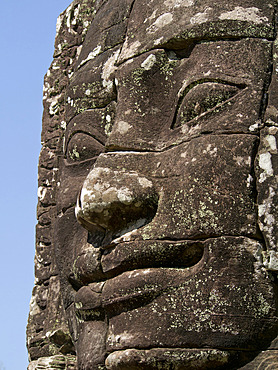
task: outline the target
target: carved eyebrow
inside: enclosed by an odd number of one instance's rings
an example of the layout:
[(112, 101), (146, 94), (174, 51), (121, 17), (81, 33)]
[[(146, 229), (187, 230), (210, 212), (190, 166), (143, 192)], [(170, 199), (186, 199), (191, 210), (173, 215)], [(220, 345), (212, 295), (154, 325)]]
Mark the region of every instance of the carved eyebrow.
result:
[[(233, 36), (235, 37), (229, 36), (224, 36), (220, 37), (210, 38), (206, 39), (201, 37), (199, 38), (185, 40), (181, 39), (172, 39), (165, 43), (155, 47), (159, 49), (164, 49), (169, 58), (170, 59), (175, 59), (180, 60), (185, 58), (189, 58), (196, 45), (201, 44), (211, 43), (215, 42), (228, 41), (234, 42), (246, 39), (250, 39), (250, 36)], [(171, 55), (171, 53), (175, 54), (174, 58)], [(272, 41), (271, 37), (268, 41)], [(264, 39), (266, 38), (261, 38)]]
[[(253, 38), (249, 36), (222, 36), (220, 37), (208, 38), (198, 37), (190, 39), (174, 38), (160, 45), (155, 45), (157, 49), (161, 48), (166, 50), (164, 51), (174, 51), (181, 59), (188, 58), (196, 45), (216, 42), (227, 41), (234, 42), (246, 39)], [(260, 39), (264, 39), (272, 41), (272, 38), (258, 38)]]

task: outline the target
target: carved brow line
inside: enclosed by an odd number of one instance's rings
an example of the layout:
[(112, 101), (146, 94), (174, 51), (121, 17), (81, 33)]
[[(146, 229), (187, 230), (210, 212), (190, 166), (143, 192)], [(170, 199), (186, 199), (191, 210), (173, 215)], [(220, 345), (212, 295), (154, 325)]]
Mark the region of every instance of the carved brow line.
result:
[[(181, 51), (185, 49), (190, 49), (190, 53), (180, 57), (179, 59), (183, 59), (188, 58), (196, 45), (206, 43), (224, 41), (229, 41), (234, 42), (243, 40), (247, 39), (254, 40), (265, 40), (271, 42), (275, 41), (275, 37), (263, 37), (241, 36), (231, 36), (224, 37), (226, 36), (218, 37), (205, 38), (201, 37), (199, 38), (183, 39), (173, 38), (166, 42), (160, 45), (157, 45), (147, 50), (143, 50), (132, 56), (131, 56), (119, 63), (118, 62), (114, 64), (118, 67), (130, 60), (137, 58), (146, 53), (155, 50), (164, 50), (167, 54), (167, 51)], [(120, 51), (119, 58), (121, 54)]]
[(247, 39), (254, 40), (266, 40), (271, 42), (275, 41), (275, 37), (263, 37), (247, 36), (249, 35), (243, 36), (234, 36), (231, 35), (227, 36), (218, 36), (206, 38), (204, 37), (200, 37), (190, 38), (186, 39), (181, 37), (174, 37), (168, 41), (159, 46), (167, 49), (178, 50), (183, 49), (184, 44), (186, 48), (190, 43), (190, 45), (194, 44), (195, 45), (202, 43), (206, 43), (222, 41), (239, 41)]

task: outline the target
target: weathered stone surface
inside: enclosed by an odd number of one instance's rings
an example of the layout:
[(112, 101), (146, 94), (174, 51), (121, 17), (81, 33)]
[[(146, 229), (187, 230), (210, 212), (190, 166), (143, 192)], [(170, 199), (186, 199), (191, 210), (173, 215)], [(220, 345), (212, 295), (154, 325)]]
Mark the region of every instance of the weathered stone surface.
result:
[(277, 199), (278, 181), (278, 168), (277, 164), (278, 158), (277, 144), (278, 134), (278, 127), (272, 126), (264, 128), (261, 132), (260, 144), (256, 160), (256, 164), (258, 183), (257, 181), (258, 197), (258, 208), (259, 224), (267, 246), (267, 250), (264, 255), (266, 269), (277, 272), (278, 270), (278, 227), (277, 223), (278, 209)]
[(78, 369), (86, 370), (95, 369), (97, 370), (103, 368), (105, 358), (106, 338), (107, 326), (104, 322), (95, 320), (93, 321), (83, 323), (80, 328), (79, 338), (77, 344), (77, 350), (79, 354), (78, 359)]
[[(229, 237), (209, 240), (204, 243), (204, 256), (198, 264), (188, 269), (179, 269), (151, 268), (126, 272), (108, 281), (103, 288), (103, 306), (112, 311), (112, 316), (109, 321), (108, 346), (110, 352), (127, 348), (177, 347), (182, 348), (220, 348), (224, 350), (228, 348), (237, 350), (244, 348), (251, 350), (256, 350), (258, 345), (262, 346), (265, 339), (268, 343), (277, 327), (274, 287), (271, 288), (260, 265), (257, 254), (261, 247), (259, 243), (246, 239)], [(118, 305), (128, 307), (128, 311), (119, 313)], [(138, 300), (142, 304), (138, 307)], [(116, 313), (114, 317), (113, 308)]]
[(48, 369), (53, 370), (51, 369), (72, 370), (76, 370), (77, 368), (75, 362), (75, 357), (56, 355), (57, 356), (46, 357), (42, 357), (39, 359), (30, 363), (28, 367), (28, 370), (41, 370)]
[(155, 2), (151, 1), (138, 0), (134, 2), (134, 8), (128, 26), (127, 36), (123, 48), (120, 61), (130, 58), (138, 54), (152, 49), (158, 45), (180, 48), (189, 41), (194, 40), (205, 40), (218, 38), (249, 37), (273, 38), (274, 34), (273, 30), (274, 2), (270, 2), (266, 3), (262, 0), (250, 1), (252, 0), (211, 2), (207, 0), (197, 1), (188, 0), (186, 1), (177, 1), (173, 0), (165, 1), (160, 0)]
[[(94, 6), (95, 1), (88, 0), (80, 1), (75, 0), (57, 20), (57, 33), (55, 45), (54, 59), (45, 77), (44, 86), (44, 112), (43, 117), (42, 140), (43, 145), (39, 161), (38, 220), (35, 265), (35, 286), (31, 303), (27, 331), (27, 344), (31, 360), (40, 359), (30, 363), (31, 368), (43, 369), (56, 367), (63, 369), (75, 369), (75, 359), (67, 360), (63, 357), (51, 357), (59, 353), (62, 355), (74, 353), (67, 323), (66, 323), (64, 307), (61, 301), (60, 284), (57, 280), (57, 269), (53, 246), (53, 225), (56, 215), (56, 194), (58, 182), (58, 163), (57, 154), (61, 152), (63, 128), (65, 123), (64, 114), (64, 96), (65, 90), (78, 58), (80, 47), (91, 21), (95, 10)], [(95, 4), (97, 8), (100, 4)]]
[(278, 358), (277, 274), (278, 270), (277, 229), (278, 207), (277, 203), (278, 173), (277, 141), (278, 137), (277, 40), (277, 2), (257, 0), (226, 1), (188, 0), (147, 1), (139, 0), (75, 0), (58, 19), (54, 58), (45, 78), (42, 147), (39, 163), (38, 217), (35, 265), (35, 280), (27, 331), (30, 369), (129, 370), (142, 369), (276, 369)]
[(263, 351), (252, 361), (246, 365), (240, 368), (240, 369), (244, 370), (259, 369), (266, 369), (273, 370), (277, 369), (278, 363), (278, 351), (273, 350), (269, 350), (267, 351)]
[(125, 351), (117, 351), (108, 356), (105, 362), (106, 368), (110, 370), (119, 369), (125, 370), (146, 369), (150, 370), (174, 368), (178, 370), (189, 369), (201, 369), (199, 368), (214, 369), (223, 368), (227, 363), (230, 356), (228, 352), (217, 350), (205, 350), (201, 351), (192, 349), (191, 350), (177, 349), (170, 348), (165, 351), (159, 349), (143, 350), (129, 349)]
[(118, 0), (116, 9), (110, 2), (103, 1), (95, 17), (94, 21), (89, 29), (83, 44), (78, 63), (78, 67), (80, 67), (97, 56), (110, 49), (124, 42), (126, 35), (127, 24), (129, 19), (131, 10), (135, 0)]
[[(109, 136), (108, 148), (124, 150), (160, 150), (190, 139), (201, 134), (212, 133), (256, 132), (260, 122), (260, 115), (261, 95), (264, 88), (263, 83), (269, 79), (269, 64), (264, 61), (270, 58), (271, 44), (264, 40), (245, 39), (238, 41), (223, 41), (198, 43), (189, 49), (165, 51), (160, 49), (144, 54), (121, 65), (118, 75), (118, 99), (117, 114), (113, 129), (113, 135)], [(189, 57), (182, 57), (182, 53), (191, 51)], [(195, 106), (197, 100), (199, 104)]]

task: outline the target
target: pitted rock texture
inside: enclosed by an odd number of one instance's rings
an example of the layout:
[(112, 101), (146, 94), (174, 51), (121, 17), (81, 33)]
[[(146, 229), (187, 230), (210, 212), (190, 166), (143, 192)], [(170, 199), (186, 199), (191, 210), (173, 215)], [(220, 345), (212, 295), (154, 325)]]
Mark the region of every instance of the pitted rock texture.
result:
[(45, 77), (42, 146), (39, 163), (38, 218), (36, 238), (35, 279), (27, 330), (27, 343), (30, 359), (29, 369), (132, 370), (165, 369), (276, 369), (278, 362), (278, 265), (277, 218), (278, 165), (277, 10), (277, 1), (247, 0), (236, 1), (156, 0), (75, 0), (58, 18), (53, 62)]

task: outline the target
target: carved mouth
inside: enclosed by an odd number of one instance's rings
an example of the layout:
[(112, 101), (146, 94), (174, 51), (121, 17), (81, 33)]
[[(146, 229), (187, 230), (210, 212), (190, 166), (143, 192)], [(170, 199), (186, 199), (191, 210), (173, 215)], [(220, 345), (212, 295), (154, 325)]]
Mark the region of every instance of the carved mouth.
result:
[[(182, 284), (188, 277), (196, 272), (197, 268), (196, 266), (185, 269), (175, 268), (155, 268), (139, 269), (131, 271), (127, 271), (113, 278), (106, 280), (103, 284), (102, 290), (96, 294), (89, 291), (93, 288), (94, 284), (90, 284), (79, 289), (75, 297), (75, 306), (78, 317), (84, 321), (100, 319), (106, 314), (110, 317), (117, 315), (122, 312), (128, 311), (146, 305), (161, 294)], [(86, 292), (84, 288), (88, 289)]]
[(102, 291), (102, 306), (109, 315), (113, 316), (125, 311), (129, 311), (147, 304), (164, 292), (180, 285), (191, 275), (197, 271), (196, 266), (185, 269), (175, 268), (155, 268), (139, 269), (125, 272), (113, 278), (106, 281)]
[(199, 241), (180, 241), (147, 240), (143, 241), (138, 241), (126, 242), (118, 244), (112, 249), (104, 251), (101, 261), (103, 271), (109, 279), (116, 276), (123, 272), (128, 271), (145, 268), (175, 268), (184, 269), (196, 265), (201, 259), (203, 255), (203, 244)]
[[(159, 271), (162, 269), (141, 269), (125, 272), (114, 278), (105, 281), (101, 292), (96, 295), (88, 289), (93, 289), (93, 284), (91, 284), (87, 287), (82, 287), (77, 293), (75, 297), (75, 306), (78, 317), (84, 321), (100, 319), (107, 315), (111, 317), (125, 311), (128, 311), (143, 306), (147, 304), (160, 295), (162, 290), (167, 288), (167, 284), (160, 285), (158, 281), (160, 279), (161, 273), (165, 276), (165, 272)], [(171, 284), (173, 279), (169, 279), (168, 283)]]
[(190, 240), (178, 241), (150, 240), (141, 241), (140, 239), (134, 241), (122, 242), (106, 249), (93, 248), (88, 248), (76, 258), (73, 264), (73, 271), (69, 279), (72, 285), (78, 289), (84, 285), (100, 281), (105, 281), (115, 277), (127, 271), (130, 271), (147, 268), (171, 268), (186, 269), (197, 264), (202, 258), (204, 249), (203, 242)]
[[(144, 243), (138, 241), (124, 243), (118, 244), (112, 249), (105, 251), (101, 258), (101, 265), (103, 276), (102, 286), (98, 293), (97, 307), (95, 301), (95, 294), (90, 293), (90, 288), (93, 292), (97, 284), (93, 278), (92, 271), (86, 271), (86, 266), (94, 265), (84, 258), (83, 261), (84, 265), (79, 267), (78, 281), (83, 281), (83, 285), (87, 284), (87, 293), (84, 286), (79, 289), (76, 295), (75, 301), (78, 314), (83, 320), (90, 320), (100, 316), (103, 309), (109, 315), (113, 316), (121, 312), (134, 309), (141, 306), (146, 305), (166, 290), (177, 286), (183, 283), (190, 275), (195, 274), (202, 264), (199, 263), (203, 259), (204, 251), (202, 242), (190, 241), (168, 242), (170, 241), (144, 241)], [(96, 272), (94, 276), (98, 276)], [(91, 277), (91, 281), (87, 280)]]

